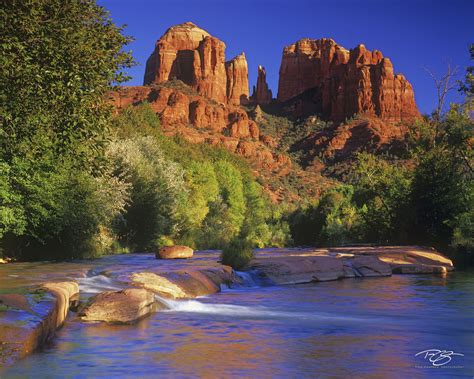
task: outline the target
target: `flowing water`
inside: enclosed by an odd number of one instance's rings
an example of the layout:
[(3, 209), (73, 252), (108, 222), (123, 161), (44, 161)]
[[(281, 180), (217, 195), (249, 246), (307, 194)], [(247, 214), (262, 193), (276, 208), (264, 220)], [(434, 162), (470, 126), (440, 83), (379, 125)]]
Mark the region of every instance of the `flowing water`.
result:
[[(97, 323), (84, 323), (71, 317), (52, 342), (41, 351), (19, 362), (15, 366), (0, 374), (1, 378), (30, 377), (39, 378), (88, 377), (208, 377), (215, 378), (240, 376), (262, 378), (272, 377), (283, 378), (321, 377), (336, 378), (360, 377), (367, 378), (473, 378), (474, 371), (474, 273), (456, 272), (444, 277), (436, 276), (400, 275), (384, 278), (345, 279), (340, 281), (288, 286), (269, 286), (248, 273), (242, 273), (243, 284), (237, 288), (224, 288), (222, 292), (208, 297), (181, 301), (156, 298), (167, 306), (168, 310), (156, 313), (134, 325), (109, 325)], [(34, 283), (37, 277), (69, 278), (80, 271), (78, 279), (83, 295), (87, 296), (104, 290), (122, 288), (120, 283), (103, 274), (110, 270), (127, 272), (152, 265), (164, 265), (166, 269), (215, 260), (216, 252), (197, 253), (197, 259), (180, 264), (159, 261), (148, 255), (129, 255), (109, 257), (93, 262), (60, 264), (63, 272), (59, 273), (54, 264), (22, 264), (22, 268), (0, 268), (0, 290), (19, 285), (19, 273), (28, 273), (28, 284)], [(450, 363), (437, 367), (417, 353), (429, 349), (450, 350), (463, 355), (452, 355)]]

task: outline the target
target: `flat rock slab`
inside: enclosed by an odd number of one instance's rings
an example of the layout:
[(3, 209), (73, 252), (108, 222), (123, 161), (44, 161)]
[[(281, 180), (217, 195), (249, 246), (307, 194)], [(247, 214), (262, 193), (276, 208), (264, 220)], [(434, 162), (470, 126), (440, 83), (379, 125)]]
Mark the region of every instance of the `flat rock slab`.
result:
[(415, 246), (374, 246), (372, 247), (350, 247), (332, 248), (328, 251), (333, 254), (348, 254), (356, 256), (373, 256), (377, 257), (382, 261), (390, 265), (393, 273), (426, 273), (426, 274), (447, 272), (454, 269), (452, 261), (442, 254), (434, 249), (430, 248)]
[(161, 259), (188, 259), (193, 257), (193, 253), (194, 253), (193, 249), (190, 248), (186, 246), (182, 246), (176, 245), (174, 246), (169, 246), (160, 248), (158, 252), (156, 254), (156, 258)]
[(102, 321), (112, 323), (132, 323), (147, 316), (156, 310), (155, 301), (155, 297), (153, 293), (143, 288), (133, 288), (120, 291), (111, 291), (103, 292), (91, 298), (85, 308), (81, 310), (79, 315), (83, 321)]
[(414, 246), (392, 246), (370, 247), (350, 247), (307, 249), (289, 249), (285, 252), (277, 248), (273, 254), (272, 249), (266, 250), (263, 256), (258, 256), (251, 263), (249, 268), (256, 270), (268, 278), (275, 284), (293, 284), (333, 280), (344, 278), (389, 276), (393, 273), (400, 274), (428, 274), (445, 273), (454, 269), (450, 259), (433, 249)]
[(354, 270), (357, 273), (356, 276), (367, 277), (388, 276), (392, 276), (392, 270), (389, 264), (381, 260), (375, 256), (366, 256), (363, 255), (359, 256), (355, 256), (352, 258), (347, 258), (345, 259)]
[(166, 298), (193, 298), (212, 294), (220, 291), (220, 285), (226, 283), (232, 283), (235, 279), (232, 267), (222, 265), (214, 267), (194, 267), (187, 270), (180, 270), (156, 273), (154, 272), (143, 272), (133, 273), (128, 280), (133, 284), (144, 288)]
[(63, 324), (68, 311), (71, 298), (78, 294), (79, 290), (77, 283), (73, 282), (59, 282), (57, 283), (48, 283), (37, 289), (22, 293), (0, 295), (0, 366), (9, 366), (19, 359), (34, 351), (48, 341), (54, 334), (57, 328)]
[(316, 281), (326, 281), (342, 279), (346, 276), (343, 260), (330, 256), (289, 256), (287, 257), (265, 258), (256, 258), (251, 263), (250, 268), (261, 272), (275, 284), (283, 285), (286, 284), (295, 284), (306, 283)]

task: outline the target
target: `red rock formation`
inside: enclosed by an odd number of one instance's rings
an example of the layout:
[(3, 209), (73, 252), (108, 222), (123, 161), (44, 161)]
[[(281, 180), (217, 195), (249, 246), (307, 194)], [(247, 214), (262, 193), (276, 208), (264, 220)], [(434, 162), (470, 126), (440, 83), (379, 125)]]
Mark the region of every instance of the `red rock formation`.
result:
[(192, 23), (188, 22), (183, 24), (174, 26), (168, 29), (162, 37), (157, 41), (153, 52), (147, 60), (144, 81), (144, 85), (154, 83), (158, 84), (173, 78), (177, 78), (192, 86), (193, 82), (194, 51), (198, 49), (204, 38), (210, 36), (207, 32)]
[(267, 104), (271, 102), (272, 98), (272, 93), (267, 84), (266, 79), (266, 73), (265, 68), (260, 65), (258, 67), (258, 74), (256, 87), (254, 86), (253, 88), (252, 101), (258, 104)]
[(214, 37), (206, 36), (200, 44), (197, 50), (194, 50), (193, 71), (194, 80), (192, 86), (202, 95), (221, 103), (226, 103), (226, 97), (227, 79), (225, 65), (225, 44), (221, 41)]
[(403, 148), (403, 142), (408, 131), (407, 126), (397, 123), (384, 121), (379, 118), (369, 118), (354, 120), (346, 124), (329, 127), (310, 135), (300, 142), (300, 144), (296, 147), (304, 152), (304, 156), (303, 160), (309, 165), (314, 164), (314, 158), (323, 157), (327, 160), (333, 160), (338, 161), (350, 158), (355, 153), (362, 150), (371, 152), (394, 151), (394, 149)]
[(190, 104), (189, 111), (189, 123), (200, 129), (208, 129), (213, 130), (217, 132), (220, 132), (227, 127), (226, 118), (226, 112), (225, 108), (221, 106), (219, 107), (208, 103), (202, 99), (198, 99)]
[(227, 76), (227, 99), (228, 103), (234, 105), (247, 104), (249, 100), (248, 66), (244, 52), (225, 64)]
[(118, 111), (130, 105), (137, 105), (144, 101), (148, 102), (153, 110), (159, 115), (165, 135), (173, 135), (178, 134), (191, 143), (207, 143), (211, 145), (219, 145), (231, 151), (248, 158), (256, 167), (276, 170), (291, 167), (291, 160), (280, 154), (273, 153), (271, 149), (274, 142), (271, 138), (261, 134), (256, 122), (250, 119), (246, 112), (242, 108), (235, 106), (218, 104), (198, 94), (187, 94), (178, 89), (169, 87), (166, 83), (152, 87), (123, 87), (111, 94), (111, 100)]
[(394, 75), (393, 67), (389, 59), (383, 57), (382, 53), (376, 50), (369, 52), (363, 44), (350, 51), (343, 48), (330, 39), (302, 39), (291, 45), (284, 48), (280, 70), (278, 94), (278, 102), (293, 102), (293, 112), (299, 115), (306, 113), (320, 113), (323, 117), (339, 122), (356, 114), (362, 114), (379, 117), (385, 120), (398, 121), (409, 120), (420, 116), (415, 103), (413, 89), (408, 81), (401, 75)]
[(200, 94), (221, 103), (229, 103), (235, 105), (243, 104), (248, 101), (249, 92), (248, 85), (248, 69), (244, 53), (225, 63), (225, 43), (212, 36), (192, 23), (188, 22), (169, 28), (157, 42), (153, 52), (147, 61), (144, 81), (145, 85), (162, 83), (172, 79), (179, 79), (196, 90)]

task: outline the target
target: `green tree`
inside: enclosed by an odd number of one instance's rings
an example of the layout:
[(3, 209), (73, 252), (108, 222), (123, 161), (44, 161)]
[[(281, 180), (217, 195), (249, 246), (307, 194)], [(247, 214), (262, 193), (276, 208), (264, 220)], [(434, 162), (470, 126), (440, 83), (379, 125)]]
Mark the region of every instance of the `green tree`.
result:
[(245, 200), (244, 189), (241, 172), (231, 163), (227, 161), (221, 160), (216, 162), (214, 166), (219, 184), (220, 194), (224, 202), (227, 206), (227, 213), (231, 227), (231, 238), (239, 233), (245, 218), (246, 205)]
[(124, 243), (132, 248), (143, 251), (155, 249), (157, 240), (164, 236), (177, 237), (186, 227), (186, 219), (188, 190), (184, 178), (184, 171), (180, 165), (167, 159), (156, 140), (152, 136), (144, 137), (139, 136), (132, 139), (120, 140), (110, 144), (107, 154), (114, 168), (115, 176), (122, 178), (130, 185), (130, 199), (122, 219), (118, 226), (119, 233)]
[(20, 154), (35, 158), (45, 149), (51, 149), (60, 154), (74, 151), (76, 163), (86, 165), (97, 164), (95, 152), (103, 146), (110, 115), (110, 107), (105, 96), (113, 84), (123, 82), (126, 78), (121, 69), (132, 65), (131, 55), (123, 51), (123, 47), (131, 39), (121, 34), (122, 30), (113, 23), (107, 11), (91, 0), (79, 1), (39, 0), (7, 0), (1, 7), (0, 14), (2, 42), (0, 46), (0, 112), (2, 125), (1, 156), (8, 161)]
[[(40, 0), (6, 0), (0, 10), (0, 32), (2, 39), (0, 46), (0, 165), (0, 186), (2, 193), (0, 201), (0, 223), (3, 235), (1, 241), (6, 253), (38, 258), (63, 258), (96, 252), (100, 244), (94, 246), (107, 223), (119, 213), (125, 197), (121, 185), (115, 188), (114, 179), (109, 175), (103, 153), (107, 142), (111, 110), (106, 96), (115, 83), (119, 83), (126, 79), (122, 70), (132, 64), (132, 56), (122, 49), (130, 41), (112, 21), (105, 9), (90, 0), (78, 1)], [(102, 193), (113, 193), (112, 203), (102, 204), (108, 200)]]
[(341, 185), (325, 192), (316, 205), (310, 206), (304, 210), (295, 212), (290, 219), (292, 236), (296, 244), (301, 245), (316, 245), (320, 246), (335, 245), (339, 245), (357, 241), (359, 237), (358, 230), (358, 217), (357, 210), (352, 201), (354, 190), (351, 185)]
[[(461, 84), (460, 90), (465, 93), (467, 98), (466, 102), (469, 108), (472, 110), (474, 106), (474, 65), (468, 67), (466, 71), (465, 78), (465, 82)], [(470, 45), (470, 57), (471, 61), (474, 61), (474, 43)]]
[(410, 217), (409, 199), (411, 180), (410, 172), (401, 164), (394, 161), (389, 161), (369, 153), (359, 153), (351, 177), (351, 182), (355, 189), (354, 200), (359, 209), (359, 214), (363, 223), (363, 234), (366, 241), (381, 243), (404, 241), (407, 237), (407, 221)]

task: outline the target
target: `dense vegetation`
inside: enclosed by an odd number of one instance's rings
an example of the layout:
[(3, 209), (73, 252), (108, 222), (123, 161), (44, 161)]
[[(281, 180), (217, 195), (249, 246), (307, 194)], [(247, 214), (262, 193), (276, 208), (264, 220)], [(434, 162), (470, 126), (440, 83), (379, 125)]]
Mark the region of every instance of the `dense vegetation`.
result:
[[(106, 11), (92, 1), (66, 2), (48, 0), (28, 1), (13, 0), (4, 3), (0, 10), (0, 24), (2, 39), (0, 46), (0, 118), (1, 122), (0, 155), (0, 236), (3, 249), (10, 255), (32, 258), (79, 256), (83, 251), (93, 251), (100, 241), (98, 230), (113, 219), (125, 206), (121, 184), (113, 177), (104, 160), (105, 145), (107, 144), (110, 109), (105, 96), (113, 84), (126, 80), (121, 70), (132, 64), (131, 56), (122, 48), (130, 41), (111, 20)], [(117, 198), (115, 202), (103, 201), (110, 197)]]
[(222, 248), (236, 238), (244, 240), (255, 246), (274, 245), (283, 245), (288, 242), (288, 228), (280, 222), (278, 214), (253, 176), (245, 161), (224, 149), (188, 143), (178, 136), (172, 138), (162, 135), (157, 117), (146, 103), (123, 111), (113, 122), (115, 136), (107, 151), (107, 156), (112, 162), (114, 174), (125, 182), (129, 189), (129, 201), (119, 219), (115, 220), (114, 226), (119, 242), (133, 250), (151, 250), (161, 245), (176, 242), (200, 248)]
[(450, 110), (437, 121), (431, 117), (417, 122), (411, 128), (408, 148), (403, 159), (391, 156), (378, 156), (367, 153), (359, 153), (339, 185), (325, 192), (316, 203), (296, 211), (290, 216), (291, 231), (295, 244), (316, 245), (337, 245), (353, 243), (396, 244), (420, 244), (439, 248), (446, 252), (458, 253), (459, 258), (472, 260), (474, 244), (474, 181), (472, 144), (474, 123), (470, 114), (471, 109), (468, 102), (465, 106), (453, 105)]
[(22, 259), (63, 259), (77, 257), (92, 257), (105, 253), (129, 250), (151, 250), (161, 245), (179, 242), (202, 248), (219, 248), (238, 237), (257, 246), (271, 243), (284, 244), (288, 235), (272, 217), (272, 208), (244, 162), (226, 151), (188, 144), (181, 140), (164, 137), (160, 131), (158, 118), (146, 105), (124, 111), (119, 117), (113, 117), (106, 95), (116, 84), (126, 79), (123, 70), (133, 64), (131, 55), (122, 49), (131, 39), (122, 34), (122, 29), (113, 24), (107, 12), (93, 1), (63, 2), (51, 0), (7, 2), (0, 11), (2, 34), (5, 38), (0, 47), (2, 70), (0, 76), (1, 120), (0, 171), (0, 241), (3, 254)]
[[(198, 248), (224, 248), (223, 261), (241, 269), (252, 257), (251, 247), (294, 243), (300, 245), (335, 245), (351, 243), (418, 243), (473, 254), (474, 204), (472, 140), (473, 69), (469, 68), (461, 87), (466, 96), (466, 104), (454, 106), (445, 114), (428, 117), (412, 126), (408, 149), (398, 157), (359, 153), (338, 183), (332, 178), (327, 183), (336, 183), (318, 199), (307, 199), (306, 203), (272, 205), (246, 163), (240, 158), (220, 148), (190, 144), (178, 137), (166, 137), (161, 132), (159, 119), (147, 104), (129, 108), (114, 117), (106, 95), (117, 84), (127, 80), (123, 70), (134, 64), (131, 55), (123, 49), (130, 40), (111, 20), (107, 12), (90, 0), (66, 3), (53, 0), (18, 1), (10, 0), (0, 10), (0, 31), (4, 38), (0, 46), (0, 239), (0, 253), (20, 259), (65, 259), (128, 251), (151, 251), (163, 245), (178, 243)], [(279, 142), (275, 149), (292, 153), (291, 146), (309, 133), (328, 126), (322, 122), (297, 122), (278, 116), (263, 115), (260, 127)], [(300, 156), (295, 152), (293, 158), (296, 165)]]

